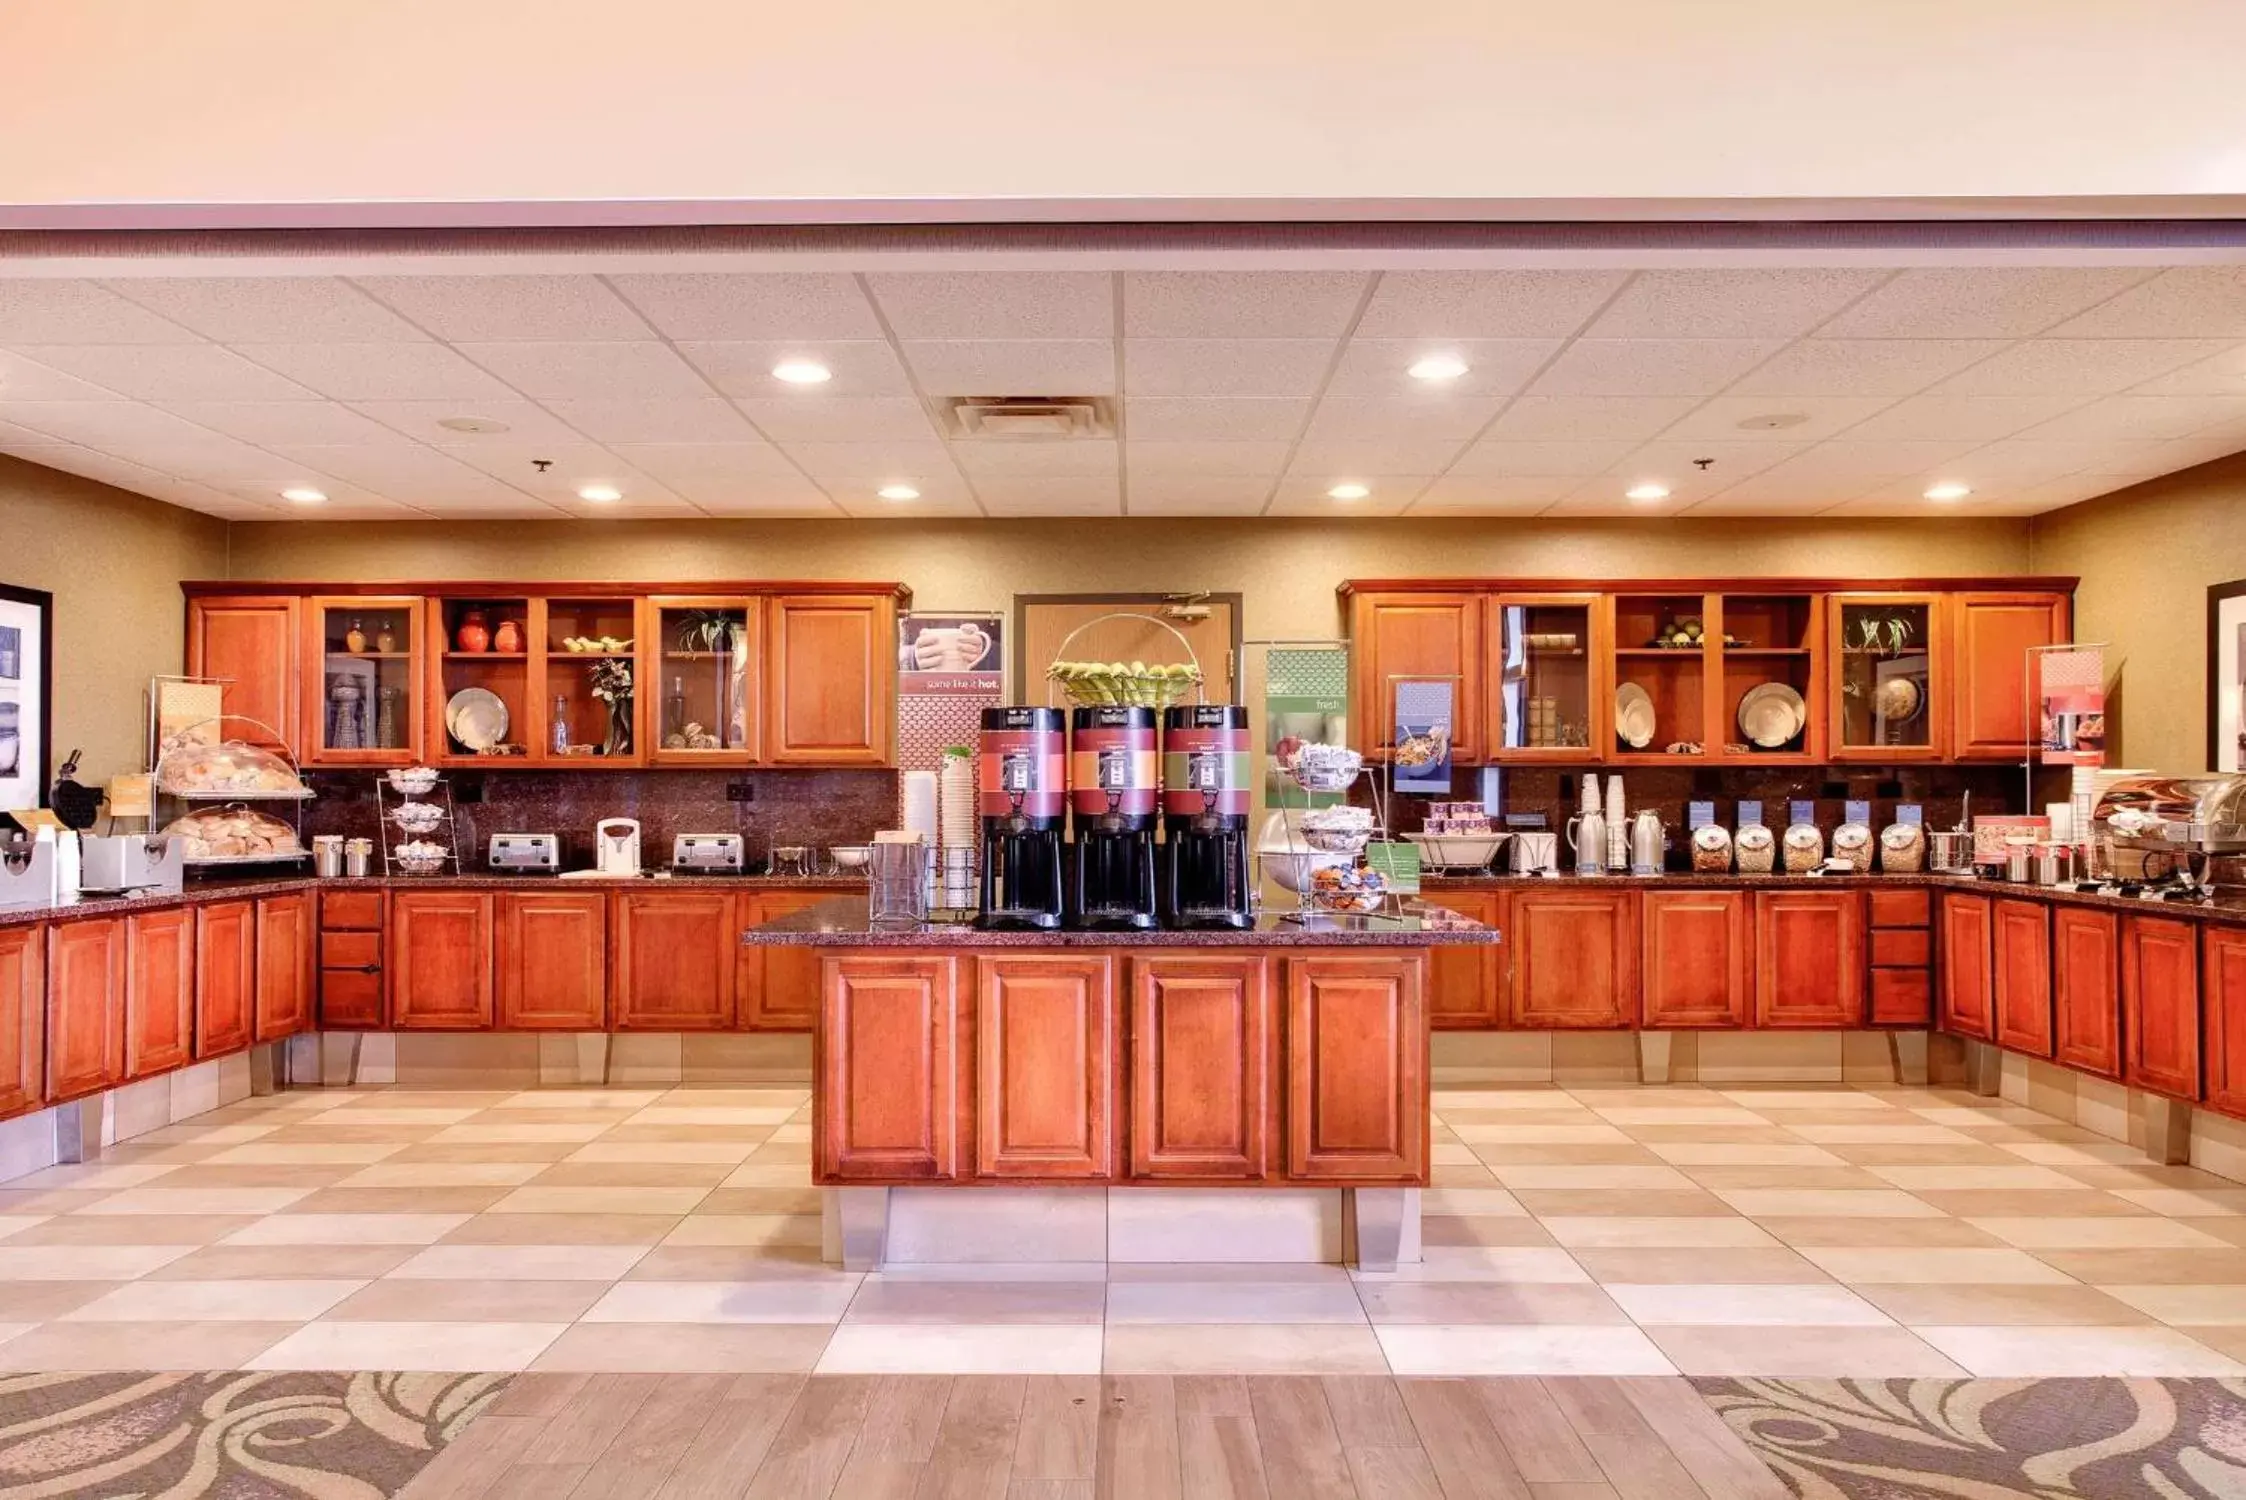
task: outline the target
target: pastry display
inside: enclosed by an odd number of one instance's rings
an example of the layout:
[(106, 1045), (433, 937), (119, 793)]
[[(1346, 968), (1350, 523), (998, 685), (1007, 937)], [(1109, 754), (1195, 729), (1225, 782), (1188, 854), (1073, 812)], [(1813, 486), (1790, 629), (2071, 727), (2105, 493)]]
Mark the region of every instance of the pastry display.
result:
[(295, 830), (281, 820), (245, 807), (229, 806), (200, 809), (176, 819), (163, 830), (163, 837), (180, 840), (187, 863), (203, 863), (218, 860), (269, 860), (296, 857), (304, 852)]
[(1690, 842), (1693, 872), (1704, 874), (1719, 874), (1730, 873), (1733, 855), (1733, 841), (1730, 834), (1719, 825), (1707, 824), (1693, 831)]
[(178, 743), (169, 748), (160, 761), (157, 773), (157, 790), (168, 795), (187, 797), (304, 797), (308, 792), (299, 776), (284, 760), (269, 752), (239, 741), (227, 741), (215, 744)]

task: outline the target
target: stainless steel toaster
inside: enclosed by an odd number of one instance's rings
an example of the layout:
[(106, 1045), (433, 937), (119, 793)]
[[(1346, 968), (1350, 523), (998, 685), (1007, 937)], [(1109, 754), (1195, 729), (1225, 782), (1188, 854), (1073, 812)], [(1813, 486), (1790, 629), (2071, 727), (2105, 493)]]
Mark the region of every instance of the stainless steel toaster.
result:
[(497, 833), (489, 836), (486, 865), (492, 870), (516, 873), (558, 873), (561, 865), (561, 845), (559, 835), (554, 833)]
[(745, 841), (739, 833), (688, 833), (674, 836), (671, 866), (674, 871), (693, 873), (740, 873), (745, 867)]

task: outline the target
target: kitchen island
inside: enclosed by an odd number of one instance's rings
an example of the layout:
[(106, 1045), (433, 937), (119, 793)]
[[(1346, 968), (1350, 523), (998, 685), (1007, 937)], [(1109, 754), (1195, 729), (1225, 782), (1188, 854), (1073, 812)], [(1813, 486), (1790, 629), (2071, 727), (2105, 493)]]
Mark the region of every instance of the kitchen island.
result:
[[(1427, 966), (1432, 949), (1495, 945), (1497, 929), (1437, 906), (1412, 906), (1404, 916), (1293, 921), (1268, 913), (1246, 930), (1123, 933), (983, 931), (957, 925), (874, 926), (863, 898), (830, 900), (745, 931), (745, 947), (817, 949), (822, 974), (814, 1035), (813, 1176), (827, 1192), (830, 1252), (854, 1269), (898, 1259), (1353, 1260), (1377, 1268), (1417, 1255), (1418, 1191), (1428, 1182), (1430, 1113)], [(977, 1203), (946, 1202), (928, 1189), (980, 1189)]]

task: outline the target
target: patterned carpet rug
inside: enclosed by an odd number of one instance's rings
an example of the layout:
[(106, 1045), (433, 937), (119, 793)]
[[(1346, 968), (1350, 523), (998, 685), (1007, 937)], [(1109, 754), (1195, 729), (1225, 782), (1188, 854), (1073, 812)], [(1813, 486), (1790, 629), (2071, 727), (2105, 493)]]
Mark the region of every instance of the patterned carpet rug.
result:
[(2226, 1379), (2118, 1379), (1832, 1380), (1700, 1379), (1693, 1383), (1730, 1426), (1804, 1500), (2233, 1500), (2246, 1496), (2246, 1381)]
[(0, 1498), (160, 1496), (169, 1500), (381, 1500), (395, 1494), (506, 1387), (506, 1375), (224, 1372), (0, 1375)]

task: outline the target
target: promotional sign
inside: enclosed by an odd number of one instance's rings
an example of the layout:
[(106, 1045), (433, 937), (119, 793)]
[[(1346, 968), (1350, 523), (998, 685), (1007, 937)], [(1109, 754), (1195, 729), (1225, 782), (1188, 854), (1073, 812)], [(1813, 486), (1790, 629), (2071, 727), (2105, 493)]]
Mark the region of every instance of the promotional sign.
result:
[[(982, 710), (1003, 703), (1003, 616), (997, 612), (917, 613), (903, 615), (898, 620), (897, 761), (900, 770), (942, 771), (946, 748), (974, 746), (977, 741)], [(900, 796), (906, 779), (900, 776)]]
[(2101, 766), (2105, 758), (2104, 691), (2104, 653), (2101, 647), (2085, 647), (2041, 652), (2039, 661), (2040, 737), (2043, 763), (2051, 765)]
[(1389, 892), (1396, 895), (1417, 895), (1421, 892), (1422, 865), (1419, 847), (1412, 843), (1375, 841), (1367, 844), (1363, 852), (1365, 868), (1382, 876)]
[(1455, 684), (1451, 681), (1406, 680), (1396, 682), (1394, 696), (1393, 788), (1398, 791), (1448, 793), (1451, 783), (1451, 745)]
[(1346, 802), (1346, 792), (1307, 792), (1284, 773), (1282, 768), (1297, 748), (1306, 743), (1340, 746), (1347, 744), (1347, 651), (1339, 647), (1271, 648), (1266, 656), (1266, 805), (1275, 808), (1319, 808)]

